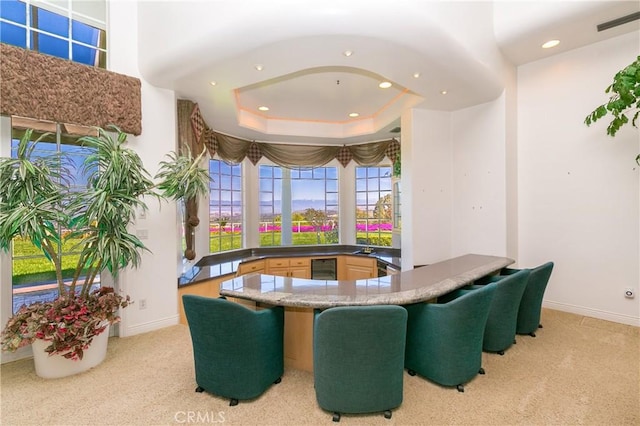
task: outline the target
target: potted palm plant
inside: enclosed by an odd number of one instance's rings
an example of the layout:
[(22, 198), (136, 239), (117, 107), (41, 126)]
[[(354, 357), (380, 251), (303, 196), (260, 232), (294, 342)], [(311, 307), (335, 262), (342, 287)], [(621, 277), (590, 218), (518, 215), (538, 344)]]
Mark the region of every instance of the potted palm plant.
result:
[[(114, 126), (110, 132), (97, 127), (97, 135), (83, 137), (78, 142), (91, 149), (82, 166), (88, 183), (82, 190), (72, 189), (68, 158), (64, 154), (34, 155), (35, 148), (45, 135), (32, 142), (32, 130), (27, 130), (19, 141), (16, 158), (0, 158), (0, 249), (8, 252), (16, 239), (28, 240), (52, 263), (57, 284), (57, 297), (52, 302), (37, 302), (24, 306), (9, 319), (2, 333), (2, 349), (12, 351), (33, 343), (36, 372), (43, 377), (57, 377), (83, 371), (100, 363), (104, 359), (109, 326), (119, 321), (118, 311), (130, 303), (129, 297), (119, 294), (111, 287), (96, 288), (95, 282), (100, 273), (106, 270), (115, 278), (123, 268), (138, 266), (146, 246), (127, 229), (133, 222), (137, 211), (146, 210), (145, 197), (180, 200), (206, 193), (209, 179), (207, 171), (198, 166), (205, 152), (193, 159), (189, 152), (181, 154), (169, 153), (169, 161), (162, 162), (154, 183), (136, 152), (126, 146), (127, 135)], [(71, 273), (63, 269), (57, 246), (72, 243), (79, 254)], [(46, 355), (44, 359), (55, 357), (54, 372), (45, 370), (40, 352)], [(99, 355), (89, 354), (95, 347), (100, 347)]]

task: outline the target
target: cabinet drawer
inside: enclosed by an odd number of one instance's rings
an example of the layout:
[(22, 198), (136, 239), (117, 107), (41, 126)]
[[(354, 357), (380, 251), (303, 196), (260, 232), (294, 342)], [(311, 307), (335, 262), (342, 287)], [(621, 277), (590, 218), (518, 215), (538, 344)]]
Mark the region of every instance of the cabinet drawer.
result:
[(298, 267), (303, 266), (310, 266), (310, 259), (308, 258), (291, 258), (289, 261), (289, 265)]
[(271, 268), (284, 267), (288, 267), (290, 263), (289, 264), (289, 259), (268, 259), (268, 267)]

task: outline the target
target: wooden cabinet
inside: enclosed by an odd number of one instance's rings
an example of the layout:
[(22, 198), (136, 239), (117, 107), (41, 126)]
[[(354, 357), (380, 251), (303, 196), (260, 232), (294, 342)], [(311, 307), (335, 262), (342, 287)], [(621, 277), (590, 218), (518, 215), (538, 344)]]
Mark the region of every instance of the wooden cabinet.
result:
[(290, 277), (301, 278), (307, 278), (307, 279), (311, 278), (310, 258), (291, 258), (289, 268)]
[(244, 262), (240, 263), (237, 270), (236, 275), (238, 276), (250, 273), (265, 273), (266, 264), (265, 260), (255, 260), (257, 261)]
[(359, 256), (344, 256), (341, 263), (343, 264), (339, 268), (339, 280), (353, 280), (374, 278), (377, 277), (377, 260), (374, 258)]
[(266, 272), (267, 274), (287, 277), (304, 278), (311, 278), (310, 263), (310, 258), (274, 258), (272, 259), (267, 259)]
[(284, 276), (287, 277), (289, 276), (289, 260), (291, 259), (285, 258), (274, 258), (272, 259), (267, 259), (266, 264), (266, 273), (270, 275)]
[(313, 372), (313, 320), (314, 314), (313, 309), (294, 307), (285, 307), (284, 333), (283, 350), (285, 367), (290, 368)]

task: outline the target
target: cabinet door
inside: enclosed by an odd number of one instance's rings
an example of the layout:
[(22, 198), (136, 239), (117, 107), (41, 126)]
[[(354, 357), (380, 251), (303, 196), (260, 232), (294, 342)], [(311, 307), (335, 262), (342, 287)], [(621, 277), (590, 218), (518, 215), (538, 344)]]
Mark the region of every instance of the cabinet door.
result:
[(294, 267), (292, 266), (289, 270), (289, 276), (291, 277), (300, 278), (304, 278), (306, 279), (311, 278), (311, 275), (309, 266)]
[(291, 258), (289, 261), (289, 276), (299, 278), (311, 278), (310, 258)]
[(373, 269), (372, 267), (368, 267), (353, 265), (346, 265), (346, 275), (345, 279), (350, 280), (365, 279), (374, 278)]
[(289, 275), (289, 268), (287, 267), (269, 267), (268, 272), (269, 275), (279, 276), (288, 277)]
[(348, 256), (345, 261), (345, 275), (344, 279), (348, 280), (365, 279), (373, 278), (377, 276), (376, 259), (367, 257)]

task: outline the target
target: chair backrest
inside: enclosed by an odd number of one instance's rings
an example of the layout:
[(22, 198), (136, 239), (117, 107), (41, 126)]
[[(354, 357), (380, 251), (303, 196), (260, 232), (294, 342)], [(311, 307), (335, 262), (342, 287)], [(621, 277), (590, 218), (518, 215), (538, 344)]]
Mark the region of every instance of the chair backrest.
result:
[(531, 270), (531, 272), (528, 283), (527, 288), (524, 292), (532, 296), (533, 296), (535, 293), (536, 297), (543, 296), (545, 290), (551, 275), (554, 266), (554, 262), (547, 262)]
[(253, 339), (261, 326), (260, 311), (254, 311), (240, 304), (229, 301), (224, 298), (211, 298), (194, 295), (184, 295), (183, 300), (185, 311), (194, 345), (194, 350), (204, 348), (208, 350), (213, 347), (221, 347), (234, 344), (239, 341), (247, 341)]
[(535, 332), (540, 322), (540, 315), (542, 302), (546, 288), (548, 283), (554, 266), (554, 262), (547, 262), (531, 270), (527, 285), (524, 291), (519, 308), (517, 324), (517, 332), (520, 334), (527, 334)]
[(407, 316), (406, 310), (400, 306), (392, 305), (382, 306), (352, 306), (331, 308), (321, 312), (316, 311), (314, 318), (314, 379), (317, 399), (320, 406), (326, 410), (347, 413), (361, 413), (382, 411), (396, 407), (402, 402), (402, 393)]
[(530, 275), (530, 270), (524, 269), (512, 274), (504, 276), (496, 282), (497, 286), (485, 328), (483, 347), (484, 351), (497, 352), (505, 350), (513, 344), (515, 338), (517, 321), (520, 303)]
[(409, 313), (405, 367), (435, 382), (445, 386), (454, 386), (465, 383), (477, 375), (482, 363), (482, 353), (483, 335), (492, 300), (497, 287), (497, 283), (491, 283), (474, 290), (459, 290), (455, 292), (456, 297), (452, 299), (445, 297), (446, 303), (420, 303), (406, 306)]
[(183, 302), (192, 340), (197, 383), (206, 390), (219, 395), (240, 399), (248, 399), (258, 395), (283, 373), (283, 332), (284, 312), (282, 306), (256, 311), (222, 298), (211, 298), (194, 295), (183, 295)]

